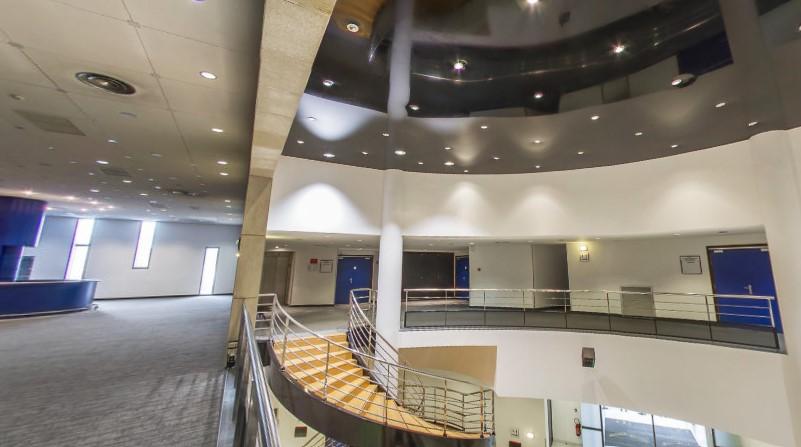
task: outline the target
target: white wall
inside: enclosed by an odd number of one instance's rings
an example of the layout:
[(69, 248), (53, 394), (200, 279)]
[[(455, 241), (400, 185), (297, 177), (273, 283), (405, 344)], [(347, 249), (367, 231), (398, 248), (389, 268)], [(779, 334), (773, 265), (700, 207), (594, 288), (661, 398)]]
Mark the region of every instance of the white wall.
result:
[[(496, 446), (507, 446), (510, 440), (520, 442), (523, 447), (545, 447), (547, 427), (543, 399), (528, 399), (497, 397), (495, 401), (496, 439)], [(519, 432), (519, 437), (512, 437), (511, 428), (517, 428)], [(530, 439), (525, 435), (533, 432), (534, 438)]]
[(551, 414), (553, 437), (554, 442), (556, 442), (573, 445), (582, 445), (582, 441), (581, 436), (576, 436), (575, 429), (575, 418), (581, 419), (581, 404), (578, 402), (555, 400), (551, 400)]
[[(404, 331), (399, 334), (400, 348), (438, 346), (497, 346), (498, 351), (495, 390), (501, 397), (540, 398), (604, 404), (648, 412), (708, 426), (778, 445), (793, 445), (792, 421), (788, 409), (788, 399), (784, 367), (789, 357), (780, 354), (675, 341), (604, 334), (549, 331), (468, 330)], [(590, 369), (581, 367), (581, 348), (588, 346), (595, 347), (597, 355), (596, 368)]]
[[(140, 225), (138, 221), (107, 219), (96, 219), (84, 275), (88, 279), (99, 279), (96, 298), (144, 297), (151, 296), (189, 295), (198, 294), (205, 247), (220, 247), (214, 290), (214, 294), (232, 293), (236, 261), (236, 244), (240, 229), (236, 226), (158, 222), (156, 229), (149, 269), (132, 269), (133, 261)], [(76, 218), (47, 217), (39, 246), (26, 252), (35, 256), (32, 279), (63, 279), (69, 254)]]
[(25, 247), (22, 255), (35, 257), (30, 279), (36, 280), (41, 279), (63, 279), (66, 272), (68, 258), (71, 248), (71, 244), (77, 222), (75, 218), (52, 216), (47, 216), (44, 223), (38, 245), (34, 247)]

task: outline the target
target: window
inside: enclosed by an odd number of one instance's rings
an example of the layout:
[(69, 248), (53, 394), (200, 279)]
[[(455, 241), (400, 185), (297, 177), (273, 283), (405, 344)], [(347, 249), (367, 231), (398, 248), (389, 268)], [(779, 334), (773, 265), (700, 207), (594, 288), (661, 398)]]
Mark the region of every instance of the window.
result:
[(156, 222), (150, 221), (142, 221), (135, 253), (133, 267), (135, 269), (145, 269), (149, 268), (150, 259), (152, 250), (156, 226)]
[(94, 219), (89, 218), (85, 219), (79, 219), (76, 226), (66, 272), (65, 279), (70, 280), (78, 280), (83, 279), (84, 271), (88, 254), (89, 246), (91, 241), (94, 224)]
[(213, 289), (215, 280), (217, 261), (219, 250), (217, 247), (207, 247), (205, 251), (205, 255), (204, 259), (201, 279), (200, 290), (200, 295), (209, 295), (213, 294)]

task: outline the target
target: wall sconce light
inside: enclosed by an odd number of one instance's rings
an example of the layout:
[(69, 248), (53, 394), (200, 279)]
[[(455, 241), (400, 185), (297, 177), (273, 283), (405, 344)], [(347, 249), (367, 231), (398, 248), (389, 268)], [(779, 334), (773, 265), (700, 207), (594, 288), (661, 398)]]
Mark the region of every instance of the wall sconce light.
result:
[(588, 246), (583, 244), (579, 246), (579, 251), (584, 252), (588, 251)]

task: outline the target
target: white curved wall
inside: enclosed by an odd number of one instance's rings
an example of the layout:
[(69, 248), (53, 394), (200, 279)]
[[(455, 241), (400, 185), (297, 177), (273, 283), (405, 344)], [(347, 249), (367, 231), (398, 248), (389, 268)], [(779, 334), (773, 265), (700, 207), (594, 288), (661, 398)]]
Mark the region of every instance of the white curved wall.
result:
[[(583, 236), (626, 236), (713, 231), (723, 229), (759, 228), (761, 224), (748, 141), (671, 157), (622, 165), (578, 170), (527, 174), (496, 175), (434, 174), (401, 172), (396, 202), (401, 205), (394, 210), (404, 235), (418, 236), (515, 238), (553, 238)], [(369, 234), (380, 234), (383, 171), (284, 157), (279, 162), (274, 182), (268, 230)]]
[[(793, 424), (788, 411), (788, 391), (783, 380), (786, 356), (778, 354), (684, 342), (603, 334), (550, 331), (492, 330), (449, 330), (445, 331), (407, 331), (399, 333), (399, 348), (442, 346), (497, 346), (495, 389), (500, 396), (509, 397), (542, 398), (607, 404), (685, 420), (782, 446), (793, 445)], [(595, 369), (581, 367), (581, 347), (595, 347), (597, 360)]]

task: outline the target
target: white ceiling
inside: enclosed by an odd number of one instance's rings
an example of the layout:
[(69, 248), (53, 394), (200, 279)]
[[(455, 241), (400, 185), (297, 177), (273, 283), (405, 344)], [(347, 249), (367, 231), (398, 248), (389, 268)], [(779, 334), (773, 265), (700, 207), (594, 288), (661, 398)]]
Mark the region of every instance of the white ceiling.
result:
[[(0, 0), (0, 194), (26, 196), (48, 200), (54, 213), (145, 219), (201, 221), (233, 224), (240, 223), (250, 154), (263, 3), (257, 0), (238, 1), (235, 6), (222, 0)], [(115, 95), (80, 83), (74, 76), (79, 71), (97, 72), (122, 79), (138, 89), (132, 97)], [(85, 136), (42, 131), (17, 113), (17, 109), (68, 118)], [(129, 182), (102, 172), (97, 160), (109, 161), (108, 167), (121, 168), (130, 173)], [(200, 70), (216, 73), (217, 80), (207, 80), (199, 75)], [(212, 133), (211, 128), (224, 128), (224, 133)], [(217, 165), (218, 160), (228, 161), (228, 165)]]

